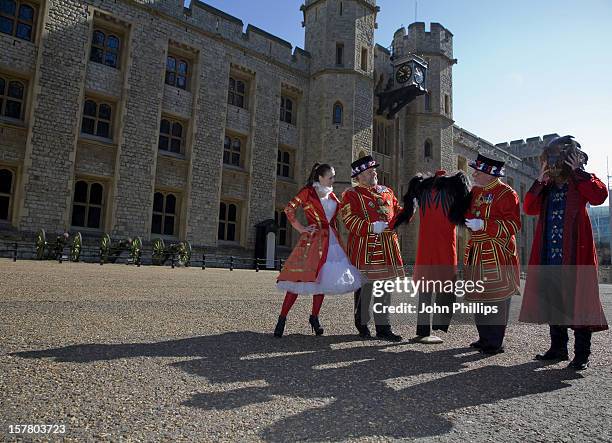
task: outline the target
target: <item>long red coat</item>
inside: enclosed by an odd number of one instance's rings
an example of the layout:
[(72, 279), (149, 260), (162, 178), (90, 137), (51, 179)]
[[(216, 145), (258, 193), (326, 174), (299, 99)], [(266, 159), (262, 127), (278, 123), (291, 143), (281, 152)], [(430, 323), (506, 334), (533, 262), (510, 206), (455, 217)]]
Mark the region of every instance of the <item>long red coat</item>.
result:
[(329, 222), (316, 192), (312, 186), (306, 186), (300, 190), (296, 196), (290, 201), (284, 211), (289, 221), (293, 223), (296, 219), (296, 210), (301, 206), (304, 211), (308, 225), (317, 225), (317, 231), (313, 233), (302, 233), (292, 252), (286, 261), (276, 281), (309, 282), (316, 282), (320, 271), (327, 258), (329, 242), (329, 229), (333, 231), (341, 246), (341, 238), (337, 230), (337, 222), (336, 218), (340, 207), (340, 202), (333, 192), (328, 197), (336, 201), (337, 205), (334, 215)]
[[(606, 186), (593, 174), (578, 170), (569, 177), (566, 199), (565, 216), (563, 228), (563, 272), (575, 272), (575, 287), (564, 287), (560, 297), (573, 301), (573, 327), (587, 327), (594, 332), (608, 329), (599, 297), (599, 290), (597, 272), (597, 258), (590, 221), (585, 204), (600, 205), (605, 201), (608, 194)], [(539, 216), (528, 268), (526, 286), (519, 321), (531, 323), (548, 323), (547, 315), (539, 308), (539, 297), (542, 290), (539, 285), (543, 246), (543, 235), (545, 227), (548, 192), (553, 184), (546, 185), (536, 181), (525, 196), (524, 207), (525, 214)]]
[(464, 262), (466, 268), (465, 279), (475, 282), (479, 281), (483, 282), (484, 292), (477, 291), (466, 294), (466, 299), (473, 301), (497, 301), (504, 300), (519, 292), (520, 282), (519, 266), (515, 235), (521, 228), (520, 205), (517, 194), (511, 187), (497, 179), (485, 187), (474, 187), (472, 191), (472, 204), (465, 218), (478, 218), (484, 220), (484, 229), (476, 232), (472, 232), (465, 251)]
[(418, 211), (420, 220), (416, 258), (413, 279), (418, 280), (422, 278), (426, 280), (439, 280), (443, 282), (447, 280), (454, 280), (456, 276), (457, 261), (456, 248), (456, 227), (449, 220), (443, 209), (442, 203), (432, 203), (437, 201), (438, 190), (431, 190), (431, 203), (424, 208), (418, 207)]

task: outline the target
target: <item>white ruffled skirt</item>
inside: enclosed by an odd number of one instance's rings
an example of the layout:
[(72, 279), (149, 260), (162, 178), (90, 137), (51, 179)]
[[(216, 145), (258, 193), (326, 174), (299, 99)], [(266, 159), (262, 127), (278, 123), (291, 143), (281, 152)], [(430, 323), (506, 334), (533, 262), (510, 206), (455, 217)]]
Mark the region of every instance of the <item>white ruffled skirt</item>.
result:
[(348, 258), (339, 243), (332, 229), (329, 230), (329, 242), (327, 258), (320, 271), (316, 282), (302, 282), (278, 281), (276, 285), (278, 290), (284, 292), (289, 291), (300, 295), (321, 294), (330, 295), (350, 293), (355, 291), (360, 288), (365, 281), (356, 268), (349, 262)]

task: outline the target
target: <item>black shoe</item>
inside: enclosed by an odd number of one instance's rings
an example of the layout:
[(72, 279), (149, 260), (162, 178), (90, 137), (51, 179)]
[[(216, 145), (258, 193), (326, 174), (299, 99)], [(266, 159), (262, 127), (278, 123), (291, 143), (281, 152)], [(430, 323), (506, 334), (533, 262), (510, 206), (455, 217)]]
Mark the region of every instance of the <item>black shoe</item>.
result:
[(538, 354), (535, 356), (535, 360), (546, 361), (565, 361), (569, 359), (567, 351), (563, 352), (564, 351), (558, 351), (550, 349), (543, 354)]
[(505, 351), (505, 349), (501, 346), (496, 348), (494, 347), (481, 347), (480, 349), (480, 353), (487, 355), (494, 355), (502, 353), (506, 352)]
[(370, 338), (372, 337), (369, 329), (367, 326), (363, 325), (358, 327), (359, 336), (362, 338)]
[(481, 343), (480, 339), (469, 344), (469, 347), (479, 349), (481, 349), (483, 346), (482, 341)]
[(280, 316), (279, 316), (274, 332), (274, 336), (280, 338), (283, 336), (285, 326), (286, 322), (286, 317)]
[(389, 330), (387, 331), (381, 332), (377, 332), (377, 333), (376, 337), (379, 339), (388, 341), (393, 342), (398, 342), (402, 341), (402, 337), (399, 335), (395, 334)]
[(575, 357), (569, 364), (567, 368), (577, 370), (575, 371), (580, 371), (585, 370), (589, 367), (589, 363), (588, 359), (578, 359)]
[(318, 336), (323, 335), (324, 331), (319, 322), (318, 316), (311, 315), (309, 318), (309, 322), (312, 328), (312, 331)]

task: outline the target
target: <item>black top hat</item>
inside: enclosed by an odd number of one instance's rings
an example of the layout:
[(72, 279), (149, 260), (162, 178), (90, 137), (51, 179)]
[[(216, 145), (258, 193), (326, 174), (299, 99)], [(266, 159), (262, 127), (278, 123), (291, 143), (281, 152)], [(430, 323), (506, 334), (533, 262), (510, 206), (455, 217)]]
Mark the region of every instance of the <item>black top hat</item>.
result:
[(379, 165), (373, 158), (373, 157), (368, 155), (358, 159), (351, 164), (351, 178), (354, 178), (361, 173), (368, 169), (378, 167)]
[(469, 162), (469, 166), (477, 170), (488, 174), (497, 177), (503, 177), (505, 174), (505, 170), (504, 166), (505, 162), (488, 158), (478, 153), (477, 160)]

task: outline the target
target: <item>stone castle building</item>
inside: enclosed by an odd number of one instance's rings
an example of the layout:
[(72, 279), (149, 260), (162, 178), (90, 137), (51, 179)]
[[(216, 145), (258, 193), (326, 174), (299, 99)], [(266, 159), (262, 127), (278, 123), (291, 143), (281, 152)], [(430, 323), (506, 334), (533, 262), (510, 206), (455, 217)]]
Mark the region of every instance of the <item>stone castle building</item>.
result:
[[(507, 161), (508, 180), (522, 198), (537, 173), (537, 157), (543, 138), (494, 145), (454, 124), (452, 70), (455, 62), (451, 32), (439, 24), (414, 23), (396, 32), (389, 50), (373, 42), (378, 9), (375, 0), (306, 0), (303, 6), (305, 50), (249, 24), (243, 32), (243, 21), (196, 0), (186, 9), (182, 0), (2, 0), (0, 6), (0, 230), (26, 234), (42, 227), (49, 231), (76, 230), (94, 237), (105, 231), (116, 237), (141, 236), (145, 241), (158, 236), (189, 241), (210, 251), (253, 254), (256, 223), (274, 218), (280, 227), (278, 237), (279, 249), (286, 252), (296, 238), (281, 210), (302, 186), (314, 161), (325, 161), (336, 166), (338, 192), (350, 185), (350, 162), (371, 152), (380, 163), (379, 181), (392, 187), (400, 197), (414, 173), (439, 169), (468, 171), (467, 162), (481, 152)], [(378, 114), (379, 94), (393, 81), (393, 60), (412, 53), (427, 61), (427, 94), (418, 97), (392, 117)], [(523, 264), (531, 242), (534, 221), (525, 217), (519, 242)], [(416, 249), (414, 226), (401, 232), (403, 252), (410, 262)]]

